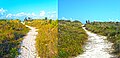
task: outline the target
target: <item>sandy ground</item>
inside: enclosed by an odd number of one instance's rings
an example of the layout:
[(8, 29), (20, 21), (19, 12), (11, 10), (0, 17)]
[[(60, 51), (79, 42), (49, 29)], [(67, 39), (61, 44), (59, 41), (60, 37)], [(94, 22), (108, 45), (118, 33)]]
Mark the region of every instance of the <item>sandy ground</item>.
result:
[(88, 36), (88, 41), (85, 46), (85, 52), (83, 54), (79, 55), (76, 57), (74, 58), (110, 58), (114, 56), (112, 55), (110, 55), (109, 52), (111, 52), (112, 48), (111, 49), (112, 43), (108, 42), (105, 36), (98, 35), (90, 32), (85, 29), (85, 27), (82, 28), (87, 32)]
[(31, 29), (27, 34), (28, 35), (24, 36), (24, 38), (22, 42), (21, 43), (21, 47), (19, 51), (21, 54), (16, 58), (37, 58), (37, 55), (35, 47), (35, 42), (36, 36), (38, 33), (39, 32), (35, 32), (38, 30), (33, 27), (27, 26), (27, 25), (25, 26)]

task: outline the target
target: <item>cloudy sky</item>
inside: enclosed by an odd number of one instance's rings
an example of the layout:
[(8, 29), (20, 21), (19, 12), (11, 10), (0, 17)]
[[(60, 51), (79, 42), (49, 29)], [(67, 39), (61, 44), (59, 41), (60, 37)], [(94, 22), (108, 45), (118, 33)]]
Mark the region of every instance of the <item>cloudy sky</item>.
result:
[(58, 18), (61, 19), (66, 19), (75, 20), (79, 20), (83, 22), (84, 24), (85, 20), (96, 21), (120, 21), (120, 0), (60, 0), (58, 1), (59, 3), (58, 8), (59, 6), (58, 11), (59, 9), (58, 14), (59, 15)]
[(0, 19), (5, 19), (3, 18), (12, 19), (17, 19), (17, 18), (22, 20), (26, 17), (37, 18), (42, 18), (47, 17), (51, 19), (57, 19), (58, 15), (58, 0), (0, 0)]

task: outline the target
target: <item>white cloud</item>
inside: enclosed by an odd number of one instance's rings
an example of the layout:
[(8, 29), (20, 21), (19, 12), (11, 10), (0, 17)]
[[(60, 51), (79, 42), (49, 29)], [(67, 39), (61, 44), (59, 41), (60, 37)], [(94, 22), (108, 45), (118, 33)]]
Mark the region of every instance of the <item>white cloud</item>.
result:
[(51, 19), (55, 17), (54, 15), (50, 15), (50, 17)]
[(29, 15), (23, 12), (19, 12), (21, 13), (13, 14), (8, 14), (7, 13), (6, 18), (17, 18)]
[(52, 12), (47, 12), (49, 14)]
[(3, 15), (3, 13), (4, 13), (8, 10), (4, 10), (3, 8), (0, 8), (0, 14)]
[(72, 18), (69, 19), (72, 20)]
[(63, 17), (60, 19), (67, 20), (67, 18)]
[(46, 12), (49, 14), (56, 14), (58, 12), (55, 11), (51, 11), (53, 12)]
[(7, 19), (9, 16), (9, 18), (13, 16), (12, 14), (9, 14), (7, 15), (6, 16)]
[(57, 19), (58, 17), (58, 15), (56, 11), (51, 11), (53, 12), (48, 12), (47, 14), (48, 18), (53, 19)]
[(97, 20), (92, 20), (95, 21), (99, 21)]
[(118, 19), (116, 19), (116, 22), (120, 20)]
[(30, 14), (33, 16), (36, 16), (36, 14), (34, 13)]
[(31, 13), (19, 12), (21, 13), (13, 14), (8, 14), (7, 13), (6, 18), (16, 17), (15, 18), (23, 17), (27, 17), (25, 16), (30, 17), (35, 17), (37, 15), (35, 13)]
[(36, 18), (41, 18), (48, 17), (50, 19), (57, 19), (58, 17), (57, 11), (50, 11), (46, 12), (43, 10), (42, 12), (41, 10), (39, 14), (33, 13), (35, 12), (29, 13), (24, 12), (14, 13), (9, 13), (5, 12), (8, 11), (2, 8), (0, 8), (0, 18), (13, 18), (11, 19), (19, 18), (30, 17), (35, 19)]
[(120, 21), (119, 19), (112, 18), (108, 18), (108, 21), (112, 21), (115, 22)]
[(45, 16), (45, 11), (40, 11), (40, 16)]
[(117, 21), (113, 18), (108, 18), (108, 21)]
[(114, 21), (110, 18), (108, 18), (108, 21)]
[(52, 14), (56, 14), (58, 12), (54, 11), (53, 10)]
[(37, 14), (33, 12), (32, 13), (28, 13), (22, 12), (14, 14), (10, 14), (10, 13), (6, 15), (6, 18), (14, 18), (12, 19), (16, 18), (19, 18), (30, 17), (34, 19), (39, 18), (44, 18), (45, 16), (49, 18), (50, 19), (57, 19), (57, 15), (56, 11), (50, 12), (41, 11), (39, 12), (41, 13)]
[(27, 14), (23, 12), (15, 14), (15, 16), (19, 17), (24, 16), (28, 15)]

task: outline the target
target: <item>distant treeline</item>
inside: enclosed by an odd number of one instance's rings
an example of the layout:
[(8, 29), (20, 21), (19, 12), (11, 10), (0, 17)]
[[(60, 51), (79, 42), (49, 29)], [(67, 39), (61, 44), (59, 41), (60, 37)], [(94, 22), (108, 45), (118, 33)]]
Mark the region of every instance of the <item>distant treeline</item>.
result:
[(7, 19), (0, 19), (0, 21), (7, 21)]

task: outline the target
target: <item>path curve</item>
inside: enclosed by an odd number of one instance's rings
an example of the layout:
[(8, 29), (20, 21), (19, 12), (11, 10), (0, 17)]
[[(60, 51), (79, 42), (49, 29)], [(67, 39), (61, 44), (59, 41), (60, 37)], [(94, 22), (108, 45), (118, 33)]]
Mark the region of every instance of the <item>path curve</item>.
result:
[(16, 58), (37, 58), (37, 55), (35, 47), (35, 43), (36, 35), (39, 33), (35, 31), (37, 31), (37, 29), (36, 28), (26, 25), (25, 26), (31, 29), (27, 34), (27, 35), (22, 38), (24, 38), (22, 42), (21, 43), (21, 47), (19, 51), (21, 54)]
[(85, 52), (82, 54), (74, 58), (110, 58), (114, 56), (108, 53), (111, 52), (112, 48), (111, 49), (112, 43), (108, 42), (105, 36), (98, 35), (90, 32), (85, 29), (85, 27), (82, 28), (85, 30), (88, 35), (88, 40), (85, 46)]

